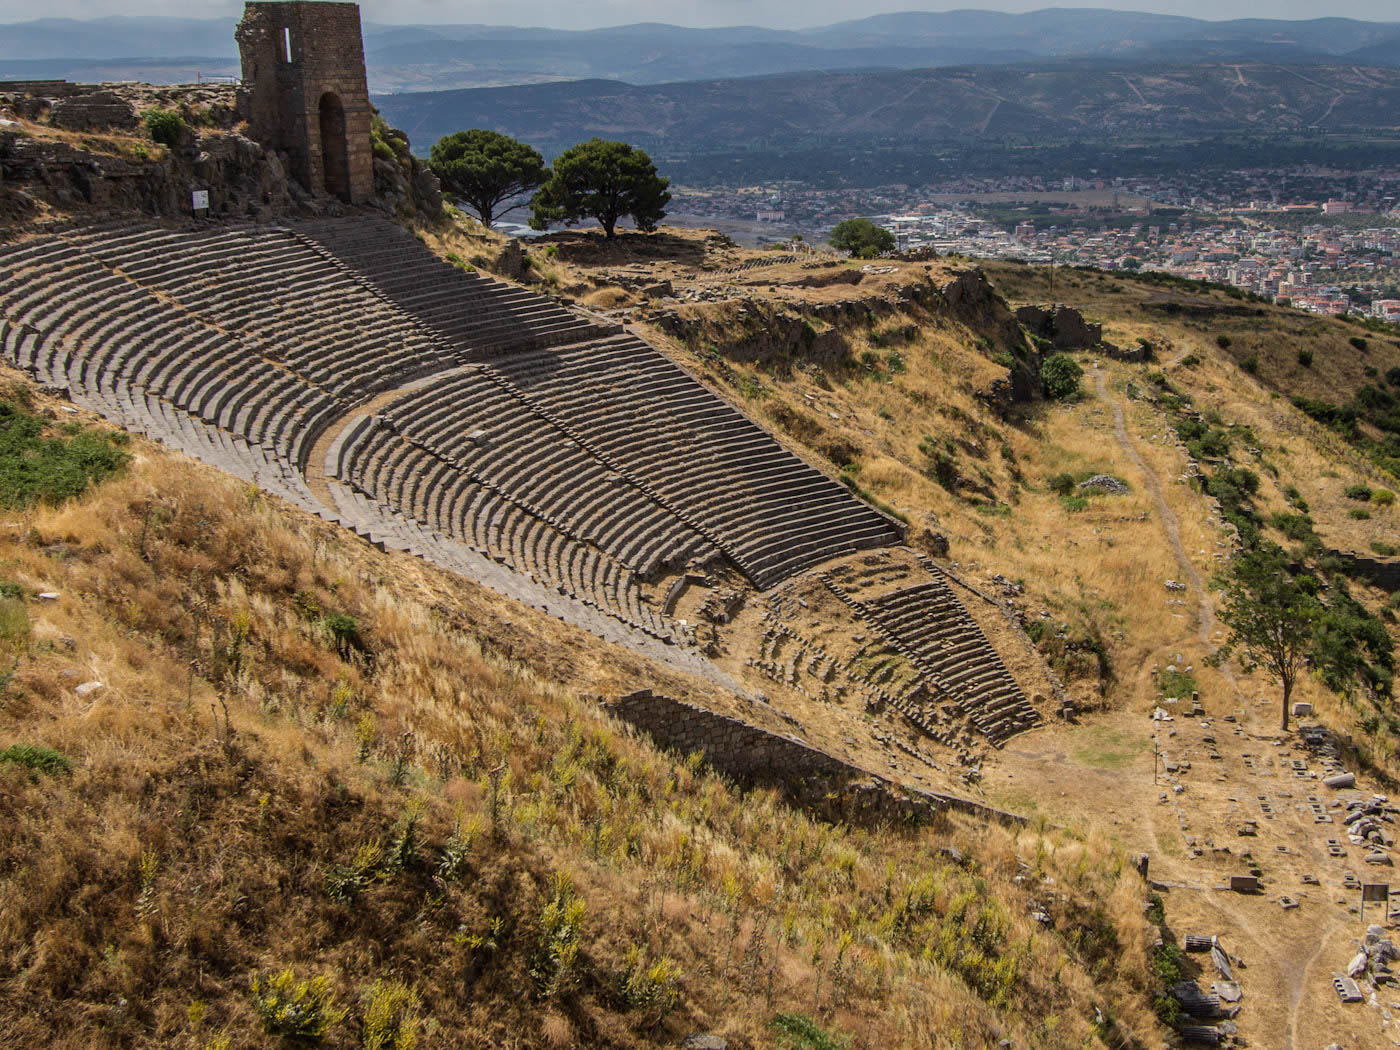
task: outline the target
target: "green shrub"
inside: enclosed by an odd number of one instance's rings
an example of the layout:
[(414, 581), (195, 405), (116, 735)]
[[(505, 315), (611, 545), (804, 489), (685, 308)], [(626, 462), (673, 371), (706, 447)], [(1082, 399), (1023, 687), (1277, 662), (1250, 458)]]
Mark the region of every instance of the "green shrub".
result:
[(1313, 522), (1308, 514), (1293, 514), (1280, 512), (1273, 515), (1271, 519), (1271, 524), (1285, 535), (1288, 539), (1300, 542), (1310, 539), (1314, 533)]
[(1361, 520), (1368, 520), (1371, 516), (1370, 511), (1363, 507), (1358, 507), (1349, 509), (1348, 514), (1352, 519)]
[(1359, 351), (1366, 352), (1368, 349), (1368, 342), (1364, 337), (1356, 336), (1351, 336), (1349, 340), (1350, 345)]
[(1075, 488), (1075, 478), (1066, 471), (1052, 476), (1047, 481), (1047, 487), (1058, 496), (1067, 496), (1072, 494)]
[(344, 659), (349, 659), (351, 651), (363, 649), (359, 623), (354, 617), (341, 613), (329, 613), (322, 618), (322, 625), (331, 639), (339, 655)]
[(1231, 338), (1226, 335), (1222, 334), (1217, 336), (1216, 343), (1222, 349), (1228, 349), (1232, 344)]
[(1396, 499), (1396, 495), (1393, 491), (1386, 489), (1374, 489), (1371, 494), (1370, 501), (1377, 506), (1388, 507), (1394, 504)]
[(1088, 500), (1083, 497), (1075, 495), (1069, 495), (1060, 497), (1061, 506), (1068, 512), (1073, 513), (1080, 512), (1088, 508), (1089, 504)]
[(79, 428), (65, 436), (48, 436), (45, 421), (27, 411), (14, 400), (0, 401), (0, 506), (12, 509), (23, 509), (38, 503), (56, 505), (81, 494), (91, 483), (102, 480), (120, 470), (130, 457), (114, 445), (126, 440), (126, 435), (104, 434)]
[(1083, 370), (1072, 358), (1065, 354), (1054, 354), (1046, 360), (1042, 366), (1041, 373), (1047, 396), (1056, 399), (1071, 397), (1079, 392)]
[(1184, 964), (1184, 954), (1180, 947), (1165, 939), (1161, 946), (1155, 950), (1153, 960), (1153, 968), (1155, 973), (1163, 982), (1169, 986), (1181, 980)]
[(361, 891), (372, 882), (388, 875), (385, 864), (386, 853), (382, 840), (376, 838), (360, 844), (349, 864), (334, 864), (325, 875), (324, 884), (328, 896), (338, 903), (351, 904)]
[(14, 765), (28, 770), (33, 774), (41, 773), (52, 776), (72, 772), (72, 760), (58, 751), (40, 746), (20, 744), (14, 744), (0, 751), (0, 765)]
[(850, 1038), (829, 1033), (808, 1016), (803, 1014), (786, 1013), (776, 1015), (770, 1024), (779, 1034), (779, 1046), (786, 1050), (846, 1050), (850, 1045)]
[(1201, 358), (1197, 355), (1192, 353), (1185, 356), (1180, 363), (1183, 367), (1192, 368), (1197, 367), (1201, 362)]
[(1229, 433), (1222, 428), (1197, 419), (1186, 418), (1179, 421), (1175, 427), (1178, 437), (1185, 443), (1190, 454), (1197, 459), (1215, 459), (1225, 457), (1229, 453), (1231, 445)]
[(289, 967), (279, 972), (257, 975), (251, 980), (252, 1006), (268, 1034), (309, 1043), (319, 1043), (328, 1030), (344, 1018), (344, 1011), (335, 1009), (327, 977), (321, 976), (308, 981), (298, 981)]
[(529, 972), (543, 998), (554, 998), (571, 983), (577, 962), (582, 921), (585, 911), (584, 901), (577, 895), (570, 877), (562, 872), (551, 877), (551, 895), (541, 911), (538, 937)]
[(159, 144), (171, 148), (177, 147), (184, 137), (187, 131), (186, 121), (178, 112), (155, 108), (145, 112), (143, 116), (145, 127), (152, 140)]
[(1157, 674), (1157, 684), (1159, 692), (1168, 697), (1187, 698), (1199, 689), (1198, 682), (1190, 672), (1178, 670), (1165, 669)]
[(1390, 543), (1382, 541), (1372, 541), (1370, 545), (1372, 552), (1381, 557), (1394, 557), (1400, 553), (1400, 547)]
[(1153, 1008), (1159, 1020), (1168, 1027), (1175, 1027), (1181, 1019), (1182, 1014), (1181, 1005), (1174, 996), (1167, 994), (1165, 995), (1155, 995), (1153, 1002)]
[(633, 946), (628, 949), (620, 986), (621, 995), (629, 1008), (645, 1011), (648, 1025), (654, 1027), (671, 1012), (679, 1002), (681, 971), (674, 961), (666, 957), (648, 964), (645, 949)]
[(1247, 373), (1252, 375), (1257, 374), (1259, 361), (1257, 354), (1250, 354), (1241, 361), (1241, 367)]
[(1297, 353), (1297, 360), (1300, 365), (1304, 367), (1311, 367), (1314, 359), (1314, 352), (1309, 349), (1300, 349)]
[(1344, 494), (1347, 498), (1363, 502), (1369, 502), (1372, 498), (1373, 493), (1369, 486), (1359, 483), (1355, 484), (1349, 485), (1344, 489)]

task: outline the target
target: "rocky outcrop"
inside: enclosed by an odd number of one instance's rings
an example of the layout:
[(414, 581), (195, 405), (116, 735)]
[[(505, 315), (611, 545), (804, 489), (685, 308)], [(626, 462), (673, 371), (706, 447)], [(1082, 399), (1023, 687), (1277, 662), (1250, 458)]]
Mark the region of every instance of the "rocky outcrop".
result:
[(1346, 575), (1363, 580), (1379, 589), (1392, 593), (1400, 591), (1400, 561), (1379, 559), (1348, 551), (1328, 551), (1330, 555), (1337, 558), (1344, 563)]
[[(795, 306), (749, 299), (729, 304), (718, 310), (665, 311), (651, 318), (662, 330), (683, 341), (712, 344), (724, 357), (735, 361), (767, 365), (799, 359), (829, 367), (840, 363), (848, 357), (848, 343), (839, 328), (819, 315), (839, 316), (838, 304), (821, 304), (822, 310), (801, 312)], [(868, 316), (865, 307), (860, 306), (861, 317)]]
[(973, 268), (960, 273), (941, 289), (940, 295), (948, 310), (954, 318), (997, 342), (1007, 346), (1018, 346), (1024, 341), (1017, 321), (1007, 304), (980, 268)]
[[(877, 294), (820, 302), (748, 298), (707, 305), (685, 305), (653, 312), (645, 318), (678, 340), (711, 347), (730, 360), (769, 366), (800, 359), (829, 368), (849, 359), (848, 332), (867, 328), (882, 318), (908, 313), (915, 323), (921, 315), (947, 316), (983, 334), (991, 345), (999, 344), (1024, 350), (1024, 339), (1011, 311), (978, 268), (959, 274), (941, 289), (920, 271), (911, 280)], [(798, 283), (804, 287), (860, 283), (861, 272), (842, 269), (829, 282), (824, 274)], [(1012, 380), (996, 398), (1027, 398), (1033, 395), (1033, 383)], [(917, 323), (912, 324), (910, 338), (917, 334)]]
[(268, 220), (296, 209), (299, 204), (280, 161), (250, 140), (235, 134), (210, 133), (196, 139), (186, 149), (167, 151), (137, 146), (124, 155), (80, 149), (60, 141), (48, 141), (0, 131), (0, 181), (11, 190), (60, 208), (86, 207), (97, 211), (177, 217), (191, 214), (191, 190), (208, 190), (211, 216)]

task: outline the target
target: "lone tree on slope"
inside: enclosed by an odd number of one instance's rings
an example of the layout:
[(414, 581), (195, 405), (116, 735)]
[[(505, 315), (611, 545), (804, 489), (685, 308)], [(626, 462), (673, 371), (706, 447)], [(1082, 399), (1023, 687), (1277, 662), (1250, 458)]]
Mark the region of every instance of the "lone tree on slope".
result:
[(548, 172), (541, 155), (531, 147), (510, 137), (491, 130), (473, 129), (446, 136), (433, 145), (430, 152), (429, 166), (449, 195), (467, 204), (488, 228), (498, 216), (523, 205), (524, 201), (498, 212), (500, 205), (514, 198), (534, 191), (547, 180)]
[(531, 201), (532, 215), (530, 226), (535, 229), (544, 229), (553, 222), (572, 224), (587, 216), (599, 220), (608, 239), (614, 238), (617, 221), (629, 215), (640, 230), (651, 233), (665, 214), (664, 208), (671, 198), (667, 188), (670, 180), (657, 175), (656, 168), (647, 153), (624, 142), (594, 139), (569, 148), (556, 159), (550, 176)]
[(1221, 650), (1222, 656), (1239, 651), (1248, 667), (1261, 666), (1277, 677), (1282, 684), (1282, 729), (1288, 731), (1291, 694), (1314, 638), (1314, 628), (1324, 609), (1308, 587), (1290, 572), (1284, 550), (1274, 546), (1245, 552), (1236, 559), (1225, 587), (1225, 599), (1219, 615), (1231, 633)]
[(873, 258), (896, 247), (896, 238), (892, 232), (876, 224), (868, 218), (846, 219), (834, 226), (828, 241), (834, 249), (847, 251), (856, 258)]

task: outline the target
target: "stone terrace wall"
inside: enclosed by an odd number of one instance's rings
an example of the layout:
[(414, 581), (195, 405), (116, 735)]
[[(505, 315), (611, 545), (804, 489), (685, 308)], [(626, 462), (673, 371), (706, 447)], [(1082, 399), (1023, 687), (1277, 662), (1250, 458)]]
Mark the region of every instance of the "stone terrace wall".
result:
[(928, 823), (940, 812), (951, 809), (1008, 824), (1024, 823), (1024, 818), (966, 799), (915, 790), (903, 791), (879, 777), (790, 736), (770, 732), (727, 716), (644, 689), (604, 703), (604, 709), (615, 717), (647, 733), (657, 744), (687, 753), (700, 751), (713, 768), (744, 785), (767, 784), (783, 790), (793, 801), (827, 819), (870, 825), (885, 823)]
[(1352, 552), (1336, 551), (1335, 554), (1347, 563), (1347, 575), (1364, 579), (1376, 587), (1392, 593), (1400, 591), (1400, 562), (1380, 560)]

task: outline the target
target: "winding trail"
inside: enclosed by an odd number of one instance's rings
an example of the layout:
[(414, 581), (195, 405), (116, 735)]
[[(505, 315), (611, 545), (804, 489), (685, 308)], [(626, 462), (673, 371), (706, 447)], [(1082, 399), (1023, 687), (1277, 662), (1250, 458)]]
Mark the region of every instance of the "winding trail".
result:
[(1094, 369), (1094, 378), (1098, 398), (1112, 406), (1116, 441), (1140, 472), (1156, 506), (1168, 541), (1181, 573), (1198, 597), (1198, 634), (1203, 644), (1209, 647), (1215, 627), (1214, 603), (1202, 576), (1187, 554), (1182, 542), (1179, 519), (1166, 501), (1161, 482), (1156, 473), (1137, 451), (1128, 435), (1121, 400), (1110, 397), (1102, 369)]

